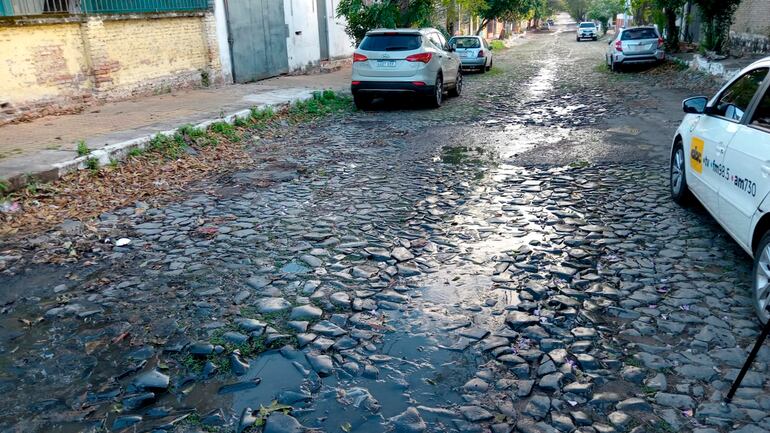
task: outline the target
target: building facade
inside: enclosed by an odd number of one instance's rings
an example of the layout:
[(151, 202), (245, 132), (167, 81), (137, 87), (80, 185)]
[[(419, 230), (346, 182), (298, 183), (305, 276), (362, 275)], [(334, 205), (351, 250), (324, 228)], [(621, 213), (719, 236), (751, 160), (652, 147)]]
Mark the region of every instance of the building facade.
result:
[(770, 53), (770, 0), (742, 0), (735, 14), (730, 34), (731, 40), (731, 45), (734, 50), (746, 53)]

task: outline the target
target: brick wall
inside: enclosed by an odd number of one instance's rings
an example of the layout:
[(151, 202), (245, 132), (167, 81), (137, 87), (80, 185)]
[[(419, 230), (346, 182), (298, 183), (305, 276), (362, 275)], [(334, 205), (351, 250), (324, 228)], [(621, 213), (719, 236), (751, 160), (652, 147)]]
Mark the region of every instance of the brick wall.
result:
[(733, 23), (731, 30), (737, 33), (745, 33), (756, 34), (764, 36), (770, 36), (770, 0), (742, 0), (740, 5), (735, 14)]
[(222, 75), (213, 13), (176, 16), (90, 17), (74, 22), (64, 20), (38, 25), (0, 24), (0, 124), (24, 118), (30, 118), (53, 113), (77, 110), (93, 100), (114, 100), (186, 87), (220, 83)]
[(734, 16), (733, 24), (730, 31), (731, 41), (731, 47), (733, 51), (747, 53), (766, 53), (770, 52), (770, 0), (742, 0), (742, 1)]

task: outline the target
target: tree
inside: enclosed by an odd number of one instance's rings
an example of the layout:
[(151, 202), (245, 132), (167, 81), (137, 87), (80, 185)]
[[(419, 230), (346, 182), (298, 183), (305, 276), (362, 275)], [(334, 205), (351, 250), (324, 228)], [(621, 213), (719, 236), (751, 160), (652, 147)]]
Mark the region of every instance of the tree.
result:
[(589, 6), (587, 16), (590, 19), (599, 21), (602, 25), (603, 31), (606, 35), (609, 21), (617, 14), (624, 11), (625, 5), (623, 0), (593, 0)]
[(564, 0), (564, 5), (567, 11), (573, 19), (579, 22), (585, 20), (588, 10), (589, 4), (589, 0)]
[(358, 43), (362, 40), (367, 31), (376, 28), (419, 27), (431, 25), (432, 16), (435, 9), (434, 0), (383, 0), (369, 4), (364, 0), (341, 0), (336, 11), (337, 17), (345, 17), (347, 24), (346, 33)]
[(525, 18), (531, 18), (526, 15), (532, 14), (533, 7), (538, 0), (486, 0), (479, 8), (477, 12), (481, 19), (475, 34), (478, 34), (492, 19), (499, 19), (507, 21), (513, 21)]
[(721, 54), (726, 50), (728, 37), (734, 14), (740, 3), (740, 0), (693, 0), (699, 7), (702, 19), (705, 29), (702, 45), (706, 50), (713, 50)]
[(669, 52), (679, 52), (679, 32), (676, 25), (677, 15), (677, 11), (684, 6), (685, 0), (655, 0), (655, 5), (662, 10), (665, 16), (666, 36), (666, 47)]

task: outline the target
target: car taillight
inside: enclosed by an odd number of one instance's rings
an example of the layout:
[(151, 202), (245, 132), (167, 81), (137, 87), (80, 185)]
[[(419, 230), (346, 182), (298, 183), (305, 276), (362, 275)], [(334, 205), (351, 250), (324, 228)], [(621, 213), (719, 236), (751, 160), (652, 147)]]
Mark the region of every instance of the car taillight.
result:
[(479, 50), (477, 57), (482, 58), (480, 57), (484, 57), (484, 52), (483, 50)]
[(420, 86), (425, 86), (425, 83), (421, 81), (415, 81), (411, 83), (415, 86), (422, 87)]
[(351, 84), (355, 86), (356, 85), (358, 85), (362, 82), (358, 81), (352, 81)]
[(432, 53), (426, 52), (427, 53), (422, 53), (410, 55), (411, 56), (406, 57), (406, 61), (412, 62), (416, 62), (429, 63), (432, 58)]
[(615, 47), (618, 52), (622, 52), (623, 50), (622, 45), (622, 41), (618, 40), (615, 44)]
[(661, 48), (664, 44), (664, 39), (661, 37), (659, 37), (658, 40), (658, 48)]
[(353, 62), (358, 62), (367, 61), (368, 59), (365, 55), (358, 53), (354, 53), (353, 58)]

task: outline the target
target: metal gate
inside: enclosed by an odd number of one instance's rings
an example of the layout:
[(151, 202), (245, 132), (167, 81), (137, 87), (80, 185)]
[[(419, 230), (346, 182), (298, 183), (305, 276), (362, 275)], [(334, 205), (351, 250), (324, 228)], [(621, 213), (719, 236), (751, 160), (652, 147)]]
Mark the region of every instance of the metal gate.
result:
[(320, 60), (329, 60), (329, 44), (327, 12), (326, 4), (326, 0), (317, 0), (317, 11), (319, 35), (320, 53)]
[(233, 69), (234, 82), (242, 83), (249, 82), (274, 76), (284, 73), (288, 73), (288, 60), (286, 40), (288, 35), (288, 27), (285, 22), (283, 1), (271, 0), (226, 0), (229, 34), (229, 39)]

